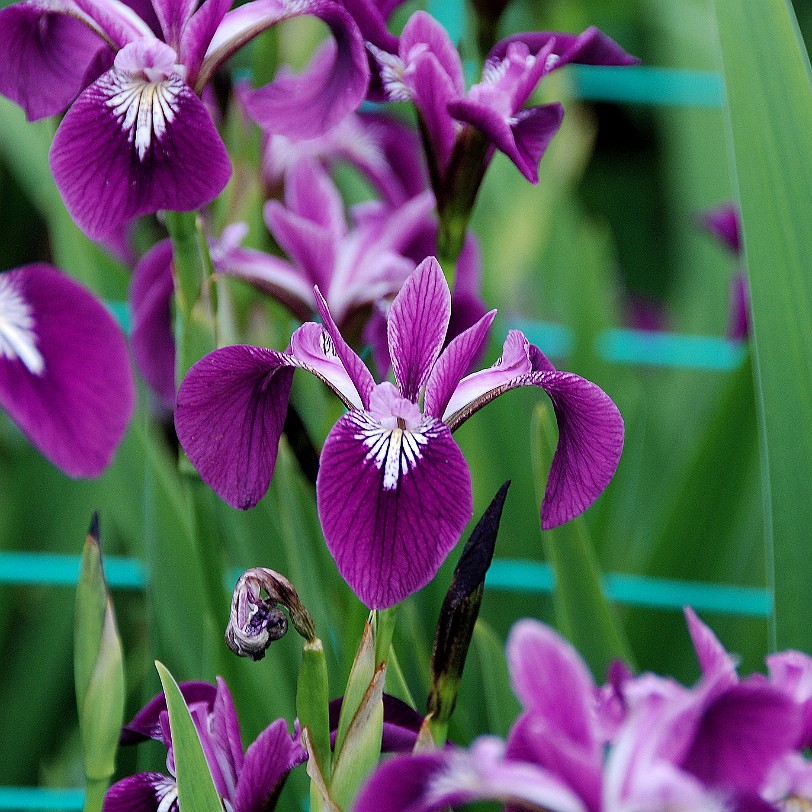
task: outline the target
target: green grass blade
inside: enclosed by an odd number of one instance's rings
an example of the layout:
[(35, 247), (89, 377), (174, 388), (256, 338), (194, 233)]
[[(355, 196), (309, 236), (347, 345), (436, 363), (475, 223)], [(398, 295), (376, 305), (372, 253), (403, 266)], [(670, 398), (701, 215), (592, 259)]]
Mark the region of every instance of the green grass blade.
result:
[(178, 803), (180, 808), (194, 812), (223, 812), (223, 808), (212, 778), (197, 731), (185, 701), (176, 682), (169, 672), (159, 661), (155, 662), (166, 698), (171, 730), (178, 790)]
[(755, 368), (762, 449), (768, 567), (773, 573), (775, 598), (774, 644), (779, 647), (812, 648), (812, 592), (809, 588), (809, 529), (812, 524), (812, 502), (807, 495), (812, 476), (812, 283), (812, 166), (812, 85), (809, 62), (788, 0), (725, 0), (716, 4), (723, 67), (728, 97), (728, 112), (743, 230), (746, 263), (751, 287)]
[[(558, 628), (578, 649), (598, 679), (602, 679), (611, 660), (619, 658), (631, 663), (631, 652), (621, 627), (603, 591), (596, 557), (584, 516), (578, 516), (568, 523), (544, 532), (545, 548), (555, 575), (554, 605)], [(540, 472), (545, 471), (553, 455), (556, 443), (555, 418), (552, 407), (543, 403), (538, 405), (534, 414), (534, 427), (531, 434), (538, 447), (534, 449), (534, 466), (539, 492), (543, 492), (544, 477)]]

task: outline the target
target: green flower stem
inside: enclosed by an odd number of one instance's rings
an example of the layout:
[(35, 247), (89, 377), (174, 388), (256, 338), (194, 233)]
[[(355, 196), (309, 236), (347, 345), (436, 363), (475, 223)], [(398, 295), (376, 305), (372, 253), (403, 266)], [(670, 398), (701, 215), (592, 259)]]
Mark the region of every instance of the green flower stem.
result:
[(375, 642), (375, 668), (377, 669), (381, 664), (389, 659), (390, 648), (393, 634), (400, 605), (396, 604), (395, 606), (373, 612), (373, 623)]
[(176, 320), (175, 325), (176, 351), (176, 374), (179, 385), (189, 368), (198, 360), (217, 347), (213, 295), (214, 289), (210, 282), (213, 270), (202, 222), (197, 212), (165, 212), (165, 219), (173, 247), (173, 261), (175, 285)]
[(453, 276), (457, 261), (463, 248), (468, 226), (478, 192), (485, 174), (486, 159), (490, 144), (486, 137), (473, 127), (468, 126), (463, 129), (457, 139), (445, 179), (440, 190), (435, 186), (437, 200), (439, 224), (437, 243), (438, 259), (445, 272), (450, 286), (453, 286)]

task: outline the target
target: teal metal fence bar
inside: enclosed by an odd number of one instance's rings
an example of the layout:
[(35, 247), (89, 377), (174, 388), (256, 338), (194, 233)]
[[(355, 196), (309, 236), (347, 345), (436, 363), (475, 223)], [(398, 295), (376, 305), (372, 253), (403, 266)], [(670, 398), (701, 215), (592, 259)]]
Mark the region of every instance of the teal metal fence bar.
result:
[[(610, 572), (603, 577), (606, 595), (615, 602), (662, 608), (679, 608), (691, 604), (695, 609), (742, 615), (769, 616), (772, 606), (771, 594), (765, 589), (700, 582), (676, 580)], [(2, 552), (0, 556), (0, 583), (74, 586), (78, 577), (80, 556)], [(490, 588), (521, 592), (550, 593), (554, 587), (554, 575), (547, 563), (522, 560), (494, 559), (488, 574), (487, 584)], [(143, 563), (135, 559), (116, 557), (105, 558), (105, 572), (109, 586), (118, 589), (143, 589), (146, 584), (146, 569)], [(240, 572), (229, 573), (229, 588), (236, 582)]]
[(14, 787), (0, 787), (0, 810), (79, 810), (83, 809), (85, 797), (84, 789), (57, 789)]

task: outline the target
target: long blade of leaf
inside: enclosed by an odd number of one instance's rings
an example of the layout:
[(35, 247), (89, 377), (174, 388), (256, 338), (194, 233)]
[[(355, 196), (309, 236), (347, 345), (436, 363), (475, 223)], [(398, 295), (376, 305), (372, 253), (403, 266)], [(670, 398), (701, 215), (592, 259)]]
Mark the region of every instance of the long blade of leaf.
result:
[(812, 524), (812, 500), (807, 497), (812, 475), (812, 277), (812, 163), (812, 83), (810, 66), (789, 0), (727, 0), (715, 3), (728, 103), (728, 113), (741, 212), (746, 264), (750, 280), (756, 381), (762, 449), (767, 558), (774, 580), (775, 601), (774, 644), (780, 647), (812, 647), (812, 592), (809, 588), (809, 528)]

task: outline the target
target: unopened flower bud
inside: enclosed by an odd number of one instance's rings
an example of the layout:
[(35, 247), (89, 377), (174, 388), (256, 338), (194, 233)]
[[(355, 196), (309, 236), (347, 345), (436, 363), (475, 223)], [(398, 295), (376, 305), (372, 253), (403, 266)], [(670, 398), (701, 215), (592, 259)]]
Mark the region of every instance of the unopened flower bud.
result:
[(243, 574), (235, 585), (229, 622), (225, 635), (226, 642), (230, 649), (240, 656), (247, 656), (254, 660), (261, 660), (270, 644), (284, 636), (288, 629), (288, 615), (296, 631), (308, 642), (315, 640), (315, 627), (311, 616), (300, 600), (295, 588), (285, 577), (267, 568), (253, 568)]

